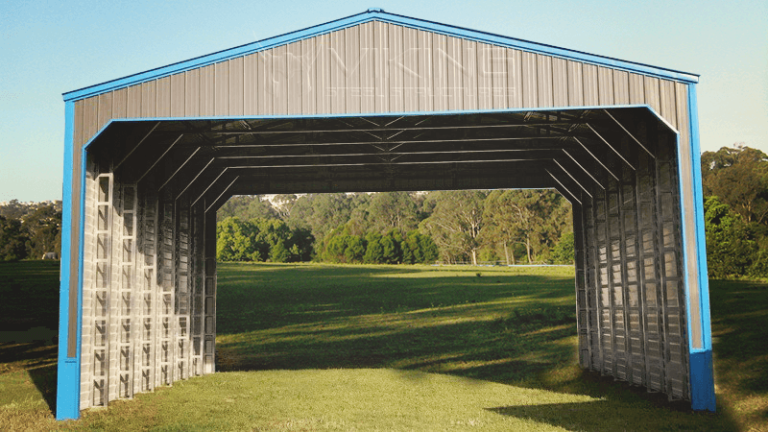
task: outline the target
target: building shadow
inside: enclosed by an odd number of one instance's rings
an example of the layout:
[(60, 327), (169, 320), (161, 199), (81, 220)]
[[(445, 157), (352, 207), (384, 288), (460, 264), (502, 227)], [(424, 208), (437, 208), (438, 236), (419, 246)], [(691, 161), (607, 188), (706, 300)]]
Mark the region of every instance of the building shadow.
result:
[[(624, 404), (608, 400), (595, 400), (586, 402), (494, 407), (486, 410), (500, 415), (519, 418), (562, 428), (569, 431), (597, 432), (612, 431), (676, 431), (680, 432), (689, 431), (694, 432), (698, 426), (692, 426), (688, 416), (692, 415), (715, 417), (718, 414), (708, 413), (697, 413), (693, 414), (680, 412), (662, 416), (655, 416), (648, 406)], [(731, 423), (724, 423), (720, 419), (718, 426), (722, 432), (738, 432), (738, 427)]]

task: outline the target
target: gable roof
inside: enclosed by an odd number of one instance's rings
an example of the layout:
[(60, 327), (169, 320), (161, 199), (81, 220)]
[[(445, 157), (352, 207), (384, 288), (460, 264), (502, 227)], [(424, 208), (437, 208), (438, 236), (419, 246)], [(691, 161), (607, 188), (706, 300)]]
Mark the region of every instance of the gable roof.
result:
[(234, 58), (243, 56), (312, 37), (340, 30), (372, 21), (378, 21), (455, 37), (571, 60), (598, 65), (654, 77), (689, 83), (697, 83), (699, 75), (641, 63), (623, 60), (529, 41), (482, 31), (465, 28), (386, 12), (378, 8), (371, 8), (366, 11), (325, 23), (220, 51), (139, 73), (64, 93), (63, 97), (66, 102), (81, 99), (143, 82), (149, 81)]

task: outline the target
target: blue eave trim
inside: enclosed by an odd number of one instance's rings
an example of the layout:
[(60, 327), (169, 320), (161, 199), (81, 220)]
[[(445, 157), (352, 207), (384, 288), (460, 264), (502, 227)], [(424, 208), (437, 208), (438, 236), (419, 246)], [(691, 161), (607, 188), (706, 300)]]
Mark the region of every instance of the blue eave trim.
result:
[(703, 198), (698, 109), (696, 85), (690, 84), (688, 88), (688, 105), (690, 128), (690, 138), (692, 165), (694, 212), (694, 233), (696, 245), (697, 275), (691, 275), (697, 277), (699, 282), (699, 305), (702, 334), (702, 348), (694, 349), (689, 346), (689, 360), (692, 406), (694, 410), (716, 411), (716, 404), (713, 371), (710, 304), (709, 297), (708, 271), (706, 257), (706, 243)]
[[(80, 285), (79, 274), (74, 275), (70, 274), (71, 262), (71, 249), (73, 234), (79, 237), (82, 245), (82, 236), (72, 232), (72, 199), (74, 136), (74, 102), (66, 102), (65, 107), (64, 171), (63, 176), (62, 205), (62, 229), (60, 285), (60, 302), (57, 377), (56, 420), (75, 419), (79, 418), (80, 376), (80, 331), (75, 335), (69, 335), (69, 318), (71, 314), (77, 314), (78, 322), (78, 329), (82, 328), (81, 323), (81, 293), (78, 293), (78, 305), (77, 310), (69, 310), (69, 294), (71, 278), (78, 278), (78, 288)], [(75, 357), (68, 357), (67, 352), (68, 341), (70, 337), (77, 337), (77, 351)], [(82, 267), (82, 258), (80, 258), (80, 267)]]
[(318, 25), (184, 61), (65, 93), (63, 95), (65, 101), (77, 100), (139, 83), (157, 79), (226, 60), (250, 54), (293, 42), (371, 21), (379, 21), (486, 43), (614, 68), (641, 74), (690, 83), (698, 83), (698, 75), (614, 58), (587, 53), (471, 29), (385, 12), (379, 9), (369, 9), (368, 11)]

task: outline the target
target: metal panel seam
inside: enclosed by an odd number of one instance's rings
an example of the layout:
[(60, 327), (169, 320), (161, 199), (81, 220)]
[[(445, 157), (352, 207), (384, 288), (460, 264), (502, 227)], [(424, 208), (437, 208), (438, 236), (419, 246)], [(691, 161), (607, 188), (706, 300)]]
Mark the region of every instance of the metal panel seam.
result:
[(209, 54), (94, 85), (71, 91), (63, 94), (65, 101), (80, 99), (146, 81), (160, 78), (226, 60), (265, 50), (276, 46), (298, 41), (372, 21), (379, 21), (447, 35), (551, 56), (566, 59), (607, 66), (625, 71), (691, 83), (697, 83), (699, 77), (695, 74), (578, 51), (500, 35), (391, 13), (367, 11), (340, 19)]

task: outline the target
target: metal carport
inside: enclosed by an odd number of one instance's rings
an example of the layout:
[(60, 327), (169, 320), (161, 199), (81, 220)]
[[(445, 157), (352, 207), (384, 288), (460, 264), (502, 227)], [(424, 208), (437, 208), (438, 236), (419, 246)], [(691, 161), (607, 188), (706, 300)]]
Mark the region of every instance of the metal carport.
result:
[(216, 291), (215, 212), (230, 196), (244, 194), (500, 188), (556, 188), (573, 203), (577, 259), (576, 296), (580, 366), (690, 402), (694, 409), (715, 410), (696, 109), (695, 75), (577, 52), (373, 10), (343, 19), (65, 94), (66, 108), (65, 173), (57, 419), (77, 418), (81, 409), (101, 405), (181, 379), (214, 372)]

